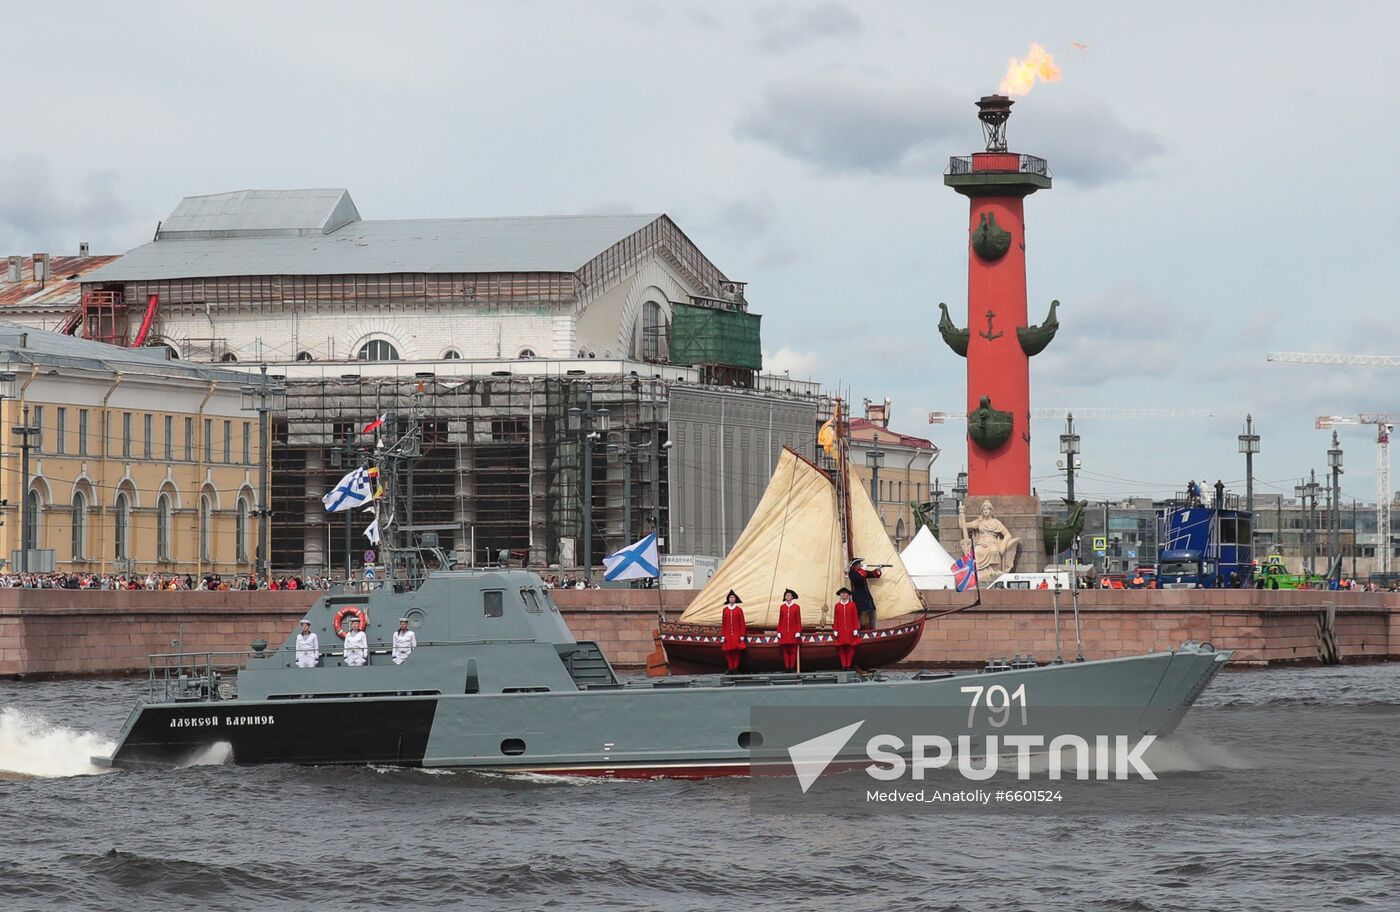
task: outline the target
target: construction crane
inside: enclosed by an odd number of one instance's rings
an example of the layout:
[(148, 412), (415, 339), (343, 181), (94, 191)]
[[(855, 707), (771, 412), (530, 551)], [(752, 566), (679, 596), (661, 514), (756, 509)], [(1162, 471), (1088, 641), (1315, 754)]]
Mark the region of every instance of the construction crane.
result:
[(1400, 355), (1360, 355), (1290, 352), (1268, 352), (1266, 358), (1267, 362), (1370, 366), (1400, 366)]
[[(1210, 411), (1149, 409), (1095, 408), (1069, 409), (1061, 408), (1044, 408), (1030, 410), (1030, 418), (1065, 418), (1071, 415), (1083, 419), (1124, 419), (1147, 418), (1190, 419), (1211, 418), (1214, 414)], [(928, 416), (928, 424), (939, 424), (956, 420), (966, 420), (968, 412), (964, 411), (931, 411)]]
[[(1377, 460), (1377, 505), (1378, 555), (1380, 571), (1387, 574), (1391, 569), (1390, 520), (1392, 494), (1390, 487), (1389, 435), (1395, 423), (1400, 423), (1400, 415), (1365, 414), (1354, 416), (1319, 416), (1315, 424), (1319, 429), (1337, 426), (1366, 425), (1373, 424), (1377, 426), (1378, 455)], [(1400, 356), (1393, 355), (1284, 352), (1269, 352), (1265, 358), (1270, 362), (1358, 366), (1400, 366)]]
[(1364, 413), (1352, 416), (1318, 416), (1314, 425), (1319, 429), (1329, 429), (1337, 427), (1375, 425), (1377, 429), (1377, 527), (1379, 539), (1377, 553), (1380, 573), (1391, 572), (1391, 549), (1389, 539), (1391, 504), (1390, 477), (1389, 436), (1396, 424), (1400, 424), (1400, 414)]

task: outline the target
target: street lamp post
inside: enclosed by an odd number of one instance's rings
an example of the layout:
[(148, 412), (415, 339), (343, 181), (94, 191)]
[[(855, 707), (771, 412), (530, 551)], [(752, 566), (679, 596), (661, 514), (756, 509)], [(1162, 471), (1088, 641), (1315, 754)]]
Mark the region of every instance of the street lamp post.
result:
[(593, 386), (588, 383), (585, 387), (585, 408), (572, 407), (568, 411), (568, 428), (578, 433), (582, 450), (582, 481), (583, 503), (582, 507), (583, 541), (582, 566), (585, 580), (591, 581), (592, 559), (592, 444), (610, 429), (610, 411), (606, 408), (593, 409)]
[(23, 407), (23, 425), (12, 429), (13, 433), (20, 437), (22, 441), (20, 445), (22, 455), (21, 468), (21, 476), (22, 482), (20, 494), (21, 536), (19, 552), (19, 572), (28, 572), (29, 567), (28, 562), (31, 525), (37, 517), (31, 516), (29, 509), (30, 451), (36, 446), (31, 443), (31, 438), (40, 434), (42, 429), (31, 426), (29, 420), (29, 405)]
[(270, 386), (266, 363), (261, 368), (261, 383), (257, 386), (242, 387), (242, 408), (246, 411), (257, 411), (259, 418), (260, 457), (259, 478), (259, 509), (255, 512), (259, 520), (257, 566), (257, 574), (265, 578), (270, 572), (269, 533), (268, 523), (272, 513), (268, 506), (270, 414), (274, 411), (285, 411), (287, 402), (287, 390), (284, 385)]
[(1074, 479), (1076, 458), (1080, 452), (1080, 436), (1074, 432), (1073, 419), (1072, 414), (1068, 414), (1066, 420), (1066, 431), (1059, 437), (1060, 451), (1065, 457), (1065, 465), (1067, 489), (1066, 502), (1071, 505), (1075, 502)]
[(934, 515), (934, 526), (933, 531), (935, 539), (939, 537), (941, 515), (941, 499), (944, 493), (940, 485), (940, 479), (935, 476), (935, 481), (931, 492)]
[(1341, 578), (1340, 518), (1340, 477), (1342, 473), (1343, 455), (1337, 432), (1333, 430), (1331, 447), (1328, 451), (1328, 463), (1331, 473), (1331, 479), (1329, 495), (1329, 522), (1331, 533), (1331, 552), (1336, 580)]
[[(11, 371), (0, 372), (0, 410), (3, 410), (3, 401), (7, 399), (16, 399), (17, 375)], [(7, 506), (7, 501), (0, 498), (0, 506)], [(0, 435), (0, 451), (3, 449), (3, 437)], [(20, 499), (21, 511), (23, 508), (23, 492)], [(0, 456), (4, 453), (0, 452)]]
[(870, 467), (872, 475), (871, 480), (871, 500), (875, 504), (878, 515), (880, 500), (878, 494), (879, 473), (885, 454), (880, 448), (878, 434), (874, 434), (872, 448), (866, 451), (866, 463)]
[(961, 529), (962, 518), (965, 514), (964, 504), (968, 489), (968, 473), (965, 471), (960, 471), (957, 476), (953, 491), (956, 501), (959, 520), (959, 528)]
[(1246, 509), (1251, 515), (1251, 556), (1253, 552), (1254, 522), (1253, 516), (1254, 506), (1254, 495), (1252, 462), (1254, 454), (1259, 452), (1260, 436), (1254, 432), (1252, 424), (1252, 415), (1247, 414), (1244, 432), (1237, 436), (1239, 452), (1244, 454), (1246, 459)]
[[(1307, 486), (1306, 479), (1300, 479), (1300, 483), (1294, 486), (1294, 493), (1302, 511), (1303, 531), (1300, 547), (1300, 552), (1304, 560), (1305, 572), (1310, 572), (1311, 559), (1306, 550), (1308, 543), (1307, 522), (1308, 518), (1307, 497)], [(1282, 533), (1280, 524), (1280, 538), (1282, 538)]]

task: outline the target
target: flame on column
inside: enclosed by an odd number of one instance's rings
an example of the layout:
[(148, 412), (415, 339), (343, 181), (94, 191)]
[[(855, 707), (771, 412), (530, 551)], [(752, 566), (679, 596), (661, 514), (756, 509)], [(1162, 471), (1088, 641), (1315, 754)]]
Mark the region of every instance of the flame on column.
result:
[(1032, 43), (1025, 58), (1020, 60), (1013, 57), (1009, 62), (1007, 72), (998, 90), (1003, 94), (1018, 96), (1027, 94), (1037, 81), (1044, 82), (1055, 82), (1061, 80), (1061, 73), (1050, 53), (1037, 43)]

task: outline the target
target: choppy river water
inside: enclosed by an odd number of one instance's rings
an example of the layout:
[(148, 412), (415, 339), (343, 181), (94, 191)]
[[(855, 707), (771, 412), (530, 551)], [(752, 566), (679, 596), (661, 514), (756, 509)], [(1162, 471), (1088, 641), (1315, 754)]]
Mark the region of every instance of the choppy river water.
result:
[(1181, 814), (1080, 816), (853, 814), (834, 816), (750, 814), (747, 779), (628, 781), (571, 780), (368, 768), (236, 767), (217, 763), (164, 773), (96, 773), (86, 757), (106, 752), (145, 682), (127, 679), (0, 683), (0, 910), (517, 909), (1145, 910), (1400, 908), (1400, 817), (1384, 801), (1370, 809), (1351, 802), (1330, 812), (1290, 813), (1298, 780), (1273, 769), (1282, 755), (1290, 766), (1354, 776), (1342, 755), (1400, 756), (1400, 666), (1225, 673), (1213, 683), (1184, 727), (1175, 774), (1227, 788), (1254, 811), (1219, 815), (1184, 807)]

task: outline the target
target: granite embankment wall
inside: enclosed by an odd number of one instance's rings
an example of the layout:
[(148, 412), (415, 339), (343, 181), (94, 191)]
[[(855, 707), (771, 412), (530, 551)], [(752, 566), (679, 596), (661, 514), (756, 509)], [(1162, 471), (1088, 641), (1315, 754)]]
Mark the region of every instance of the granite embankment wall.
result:
[[(243, 651), (256, 638), (280, 643), (318, 594), (313, 592), (135, 592), (0, 590), (0, 676), (101, 674), (145, 670), (149, 654), (176, 651), (176, 643), (183, 642), (183, 651)], [(1171, 648), (1188, 639), (1205, 640), (1235, 652), (1234, 663), (1252, 665), (1318, 661), (1318, 615), (1335, 606), (1335, 639), (1344, 662), (1400, 657), (1400, 594), (1220, 590), (1115, 591), (1084, 591), (1080, 600), (1085, 655), (1094, 659)], [(1042, 661), (1054, 656), (1054, 625), (1048, 592), (984, 592), (980, 606), (933, 620), (909, 662), (919, 665), (982, 663), (988, 657), (1032, 654)], [(674, 619), (689, 601), (691, 592), (617, 591), (558, 591), (554, 594), (576, 638), (596, 640), (617, 666), (642, 667), (651, 651), (659, 607)], [(1068, 596), (1061, 598), (1061, 645), (1067, 657), (1075, 654), (1073, 617)], [(933, 613), (969, 603), (967, 594), (928, 592), (924, 597)]]

